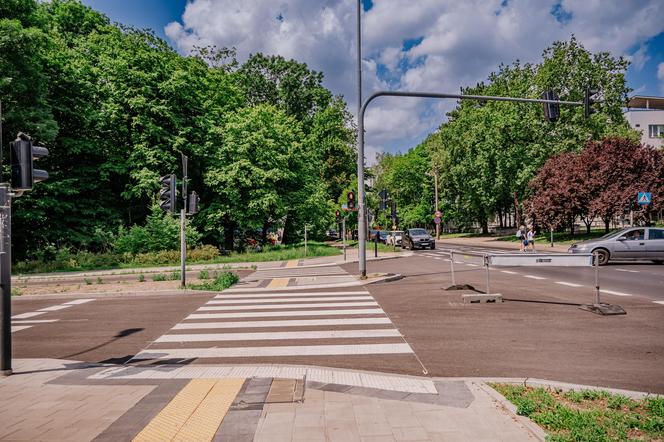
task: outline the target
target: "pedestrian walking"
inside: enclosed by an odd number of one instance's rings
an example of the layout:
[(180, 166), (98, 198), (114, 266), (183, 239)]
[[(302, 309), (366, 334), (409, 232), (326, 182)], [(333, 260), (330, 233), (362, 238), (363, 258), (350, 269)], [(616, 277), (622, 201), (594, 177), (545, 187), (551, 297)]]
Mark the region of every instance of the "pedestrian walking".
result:
[(530, 251), (535, 252), (535, 244), (534, 237), (535, 235), (534, 226), (531, 226), (527, 234), (526, 242)]
[(526, 230), (525, 226), (521, 225), (518, 229), (516, 233), (516, 238), (518, 239), (520, 247), (520, 251), (523, 252), (525, 251), (525, 245), (523, 244), (527, 244), (526, 239)]

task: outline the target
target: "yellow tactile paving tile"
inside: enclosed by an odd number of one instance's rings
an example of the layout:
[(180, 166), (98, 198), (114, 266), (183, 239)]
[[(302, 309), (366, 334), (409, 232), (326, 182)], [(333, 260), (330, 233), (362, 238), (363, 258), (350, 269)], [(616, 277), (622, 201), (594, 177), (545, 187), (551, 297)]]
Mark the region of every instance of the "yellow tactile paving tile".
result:
[(291, 260), (287, 261), (286, 266), (284, 267), (289, 268), (293, 268), (298, 266), (299, 260), (295, 259), (296, 260)]
[(290, 278), (273, 278), (267, 286), (267, 288), (283, 288), (288, 286), (288, 281), (289, 283)]
[(133, 440), (135, 442), (169, 441), (173, 439), (208, 394), (215, 384), (216, 380), (192, 380), (164, 407)]
[(216, 432), (244, 383), (244, 379), (224, 379), (217, 382), (193, 414), (177, 434), (173, 441), (191, 442), (192, 441), (211, 441), (214, 437)]

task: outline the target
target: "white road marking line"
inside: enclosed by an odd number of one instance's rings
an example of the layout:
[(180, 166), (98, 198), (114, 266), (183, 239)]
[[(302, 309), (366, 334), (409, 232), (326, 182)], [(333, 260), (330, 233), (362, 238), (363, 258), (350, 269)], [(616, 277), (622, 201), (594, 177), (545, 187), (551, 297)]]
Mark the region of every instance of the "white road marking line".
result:
[(212, 306), (208, 307), (204, 306), (199, 308), (197, 311), (231, 311), (246, 310), (269, 309), (286, 309), (295, 308), (340, 307), (361, 307), (376, 306), (379, 304), (375, 301), (365, 302), (352, 302), (340, 303), (317, 303), (295, 304), (272, 304), (254, 305)]
[(611, 295), (629, 297), (634, 295), (631, 294), (624, 293), (622, 292), (618, 292), (610, 290), (600, 289), (600, 292), (603, 293)]
[(58, 322), (59, 320), (60, 319), (42, 320), (31, 320), (27, 319), (29, 320), (16, 320), (11, 322), (14, 324), (30, 324), (49, 323)]
[(288, 346), (258, 347), (220, 348), (160, 349), (153, 349), (139, 353), (133, 359), (164, 359), (181, 358), (185, 359), (196, 358), (252, 357), (287, 356), (347, 355), (386, 354), (395, 354), (414, 353), (407, 343), (396, 343), (394, 344), (371, 344), (337, 345)]
[(443, 259), (439, 257), (434, 257), (434, 259), (439, 260)]
[(56, 311), (66, 309), (71, 307), (74, 305), (61, 304), (63, 305), (59, 305), (43, 308), (38, 310), (38, 311), (45, 312)]
[(392, 324), (388, 317), (381, 318), (355, 318), (333, 319), (295, 320), (271, 320), (259, 321), (211, 322), (197, 323), (193, 322), (176, 324), (171, 330), (203, 329), (245, 328), (278, 327), (322, 326), (351, 325), (361, 325)]
[(287, 297), (323, 296), (340, 296), (363, 295), (370, 295), (370, 293), (366, 291), (336, 292), (303, 292), (293, 291), (295, 292), (283, 293), (258, 293), (236, 294), (219, 294), (214, 297), (219, 299), (240, 298), (254, 298)]
[(578, 284), (561, 281), (557, 281), (554, 283), (558, 284), (571, 287), (582, 287), (582, 285)]
[(664, 301), (653, 301), (653, 303), (660, 304), (660, 305), (664, 305)]
[(636, 270), (620, 269), (614, 269), (617, 271), (633, 273), (639, 273), (641, 272)]
[(236, 318), (261, 317), (287, 317), (310, 316), (360, 315), (379, 314), (385, 314), (381, 308), (373, 309), (355, 309), (333, 310), (320, 310), (298, 311), (257, 312), (216, 313), (191, 314), (184, 319), (213, 319)]
[(524, 275), (525, 278), (528, 278), (538, 280), (544, 280), (548, 278), (542, 277), (531, 275)]
[(222, 341), (241, 341), (264, 340), (283, 340), (306, 339), (324, 339), (347, 338), (370, 338), (393, 337), (400, 337), (401, 335), (397, 329), (377, 329), (375, 330), (344, 330), (310, 331), (273, 332), (237, 333), (192, 334), (176, 334), (164, 335), (155, 340), (155, 342), (199, 342)]
[(78, 299), (70, 301), (65, 303), (67, 305), (78, 305), (90, 302), (96, 300), (93, 298), (88, 298), (86, 299)]
[(500, 272), (507, 274), (515, 275), (519, 273), (512, 271), (503, 270)]
[(29, 312), (17, 315), (12, 316), (12, 319), (25, 319), (45, 314), (48, 312), (44, 311), (37, 311), (35, 312)]
[(248, 299), (244, 300), (240, 299), (220, 300), (214, 299), (206, 303), (212, 305), (217, 304), (231, 304), (250, 303), (254, 304), (269, 303), (282, 303), (316, 301), (358, 301), (373, 300), (372, 296), (350, 296), (346, 297), (309, 297), (299, 298), (295, 297), (289, 298), (254, 299)]
[(25, 326), (12, 326), (11, 329), (11, 333), (13, 333), (22, 330), (27, 329), (32, 327), (31, 325), (27, 325)]
[(479, 265), (471, 263), (465, 263), (466, 265), (474, 267), (479, 267)]

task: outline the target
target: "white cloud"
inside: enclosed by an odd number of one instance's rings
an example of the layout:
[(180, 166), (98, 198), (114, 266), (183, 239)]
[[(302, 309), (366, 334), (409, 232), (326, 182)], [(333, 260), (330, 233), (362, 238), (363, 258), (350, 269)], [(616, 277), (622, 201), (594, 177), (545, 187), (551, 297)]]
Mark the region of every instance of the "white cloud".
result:
[(657, 77), (660, 81), (660, 88), (663, 94), (664, 92), (664, 62), (658, 65), (657, 73)]
[(632, 65), (638, 71), (642, 70), (646, 62), (651, 58), (648, 54), (648, 48), (646, 44), (642, 44), (639, 49), (629, 56), (629, 59)]
[[(637, 69), (649, 59), (644, 41), (664, 30), (664, 2), (656, 0), (601, 0), (510, 0), (504, 7), (501, 0), (375, 0), (373, 8), (363, 14), (362, 22), (364, 99), (378, 89), (422, 90), (452, 92), (482, 80), (501, 63), (538, 60), (543, 50), (556, 40), (566, 40), (573, 34), (591, 51), (607, 50), (616, 55), (628, 55)], [(356, 113), (355, 1), (343, 0), (193, 0), (188, 2), (181, 22), (170, 23), (164, 30), (180, 51), (187, 52), (193, 45), (210, 44), (237, 48), (240, 60), (244, 60), (252, 53), (276, 54), (306, 62), (309, 67), (325, 73), (325, 85), (335, 93), (344, 95), (351, 111)], [(404, 150), (415, 145), (442, 122), (444, 112), (455, 103), (410, 99), (393, 99), (381, 98), (372, 103), (366, 112), (366, 144), (374, 150)], [(404, 51), (404, 41), (422, 38), (421, 43)], [(558, 21), (551, 12), (558, 3), (565, 19)], [(640, 47), (635, 53), (627, 53), (636, 46)], [(660, 63), (660, 75), (664, 75), (664, 69)]]

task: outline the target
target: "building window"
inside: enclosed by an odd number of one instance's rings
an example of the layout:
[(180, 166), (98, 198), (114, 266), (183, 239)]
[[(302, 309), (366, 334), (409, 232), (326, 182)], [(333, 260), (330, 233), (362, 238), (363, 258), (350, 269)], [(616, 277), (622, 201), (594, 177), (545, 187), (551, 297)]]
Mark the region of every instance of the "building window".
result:
[(664, 136), (664, 125), (649, 125), (649, 137), (652, 138), (659, 138), (663, 136)]

